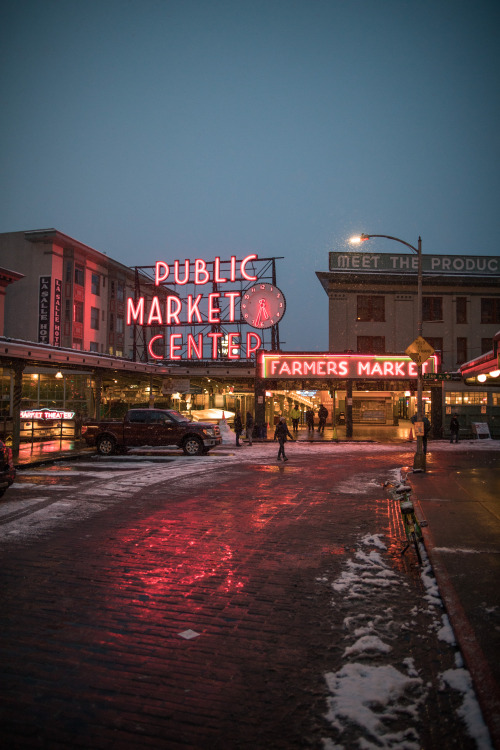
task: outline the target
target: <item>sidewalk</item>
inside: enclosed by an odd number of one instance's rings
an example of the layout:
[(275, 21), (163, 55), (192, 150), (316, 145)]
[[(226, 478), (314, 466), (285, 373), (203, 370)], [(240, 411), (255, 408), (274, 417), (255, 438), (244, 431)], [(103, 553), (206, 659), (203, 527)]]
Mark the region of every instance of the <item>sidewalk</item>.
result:
[(495, 746), (500, 748), (500, 590), (498, 585), (500, 569), (500, 454), (496, 452), (467, 451), (466, 445), (456, 445), (456, 451), (439, 453), (439, 447), (428, 455), (426, 474), (409, 474), (408, 478), (414, 489), (417, 509), (428, 524), (423, 530), (425, 545), (456, 637), (473, 680), (478, 697)]

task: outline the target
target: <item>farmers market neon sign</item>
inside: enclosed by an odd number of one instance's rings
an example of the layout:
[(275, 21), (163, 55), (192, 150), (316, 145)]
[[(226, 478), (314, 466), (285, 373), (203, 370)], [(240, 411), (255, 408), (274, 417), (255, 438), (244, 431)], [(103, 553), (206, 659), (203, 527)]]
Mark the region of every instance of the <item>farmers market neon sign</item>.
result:
[[(347, 354), (340, 355), (336, 354), (313, 355), (307, 354), (274, 354), (262, 353), (260, 367), (262, 378), (299, 379), (313, 378), (318, 379), (364, 379), (379, 380), (416, 379), (418, 374), (417, 364), (407, 356)], [(423, 373), (432, 373), (437, 371), (438, 361), (437, 355), (432, 355), (422, 366)]]
[[(264, 288), (271, 286), (256, 283), (255, 287), (243, 292), (234, 290), (218, 291), (221, 285), (231, 284), (240, 281), (248, 287), (248, 282), (258, 282), (258, 277), (249, 270), (250, 263), (258, 260), (258, 255), (251, 254), (238, 261), (235, 255), (225, 262), (219, 257), (208, 263), (202, 259), (180, 261), (176, 260), (170, 265), (162, 261), (157, 261), (154, 267), (154, 287), (164, 289), (164, 295), (154, 294), (150, 299), (143, 296), (127, 299), (126, 325), (177, 327), (201, 325), (214, 328), (208, 333), (187, 333), (186, 338), (182, 333), (171, 331), (151, 336), (147, 349), (152, 360), (170, 359), (179, 361), (183, 358), (181, 352), (185, 350), (187, 359), (205, 359), (204, 350), (210, 350), (212, 359), (217, 359), (223, 345), (228, 359), (249, 358), (262, 347), (262, 338), (258, 333), (251, 331), (244, 333), (234, 331), (223, 334), (219, 326), (244, 323), (256, 328), (266, 327), (256, 320), (247, 320), (248, 315), (241, 316), (240, 298)], [(195, 285), (195, 293), (189, 294), (184, 299), (168, 290), (168, 283), (177, 286)], [(197, 290), (208, 284), (215, 290), (205, 295)], [(262, 291), (261, 306), (270, 305)], [(271, 320), (266, 308), (261, 314)]]

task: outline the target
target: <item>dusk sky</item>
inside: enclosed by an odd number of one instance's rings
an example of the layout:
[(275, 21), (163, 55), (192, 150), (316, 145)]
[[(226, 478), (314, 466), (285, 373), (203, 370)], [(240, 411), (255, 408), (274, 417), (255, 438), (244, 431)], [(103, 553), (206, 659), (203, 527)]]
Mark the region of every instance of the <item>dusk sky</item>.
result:
[[(500, 255), (500, 201), (500, 2), (491, 0), (4, 0), (0, 16), (1, 175), (0, 232), (54, 228), (128, 265), (146, 265), (162, 260), (238, 255), (284, 256), (278, 264), (278, 282), (288, 301), (280, 336), (284, 350), (327, 350), (327, 297), (314, 272), (328, 270), (328, 252), (348, 249), (347, 238), (361, 232), (394, 235), (414, 245), (421, 234), (424, 253)], [(398, 243), (373, 239), (366, 250), (406, 252)]]

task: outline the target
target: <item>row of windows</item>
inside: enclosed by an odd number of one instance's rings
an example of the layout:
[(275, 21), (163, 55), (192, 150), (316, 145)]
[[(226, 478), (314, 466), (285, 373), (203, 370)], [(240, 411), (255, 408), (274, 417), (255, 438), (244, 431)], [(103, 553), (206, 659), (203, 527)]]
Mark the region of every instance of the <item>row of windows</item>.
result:
[[(125, 286), (123, 282), (112, 280), (110, 282), (110, 298), (120, 301), (124, 301), (125, 291)], [(73, 278), (75, 284), (84, 287), (85, 285), (85, 270), (84, 266), (75, 263), (74, 268), (74, 274)], [(91, 293), (97, 296), (101, 294), (101, 275), (96, 272), (91, 272)], [(66, 282), (71, 282), (72, 278), (72, 263), (68, 262), (66, 266)], [(102, 286), (105, 287), (106, 277), (102, 275)]]
[[(361, 322), (385, 322), (385, 297), (381, 295), (357, 295), (357, 320)], [(443, 321), (443, 296), (424, 296), (422, 300), (422, 318), (424, 322)], [(500, 297), (481, 298), (481, 323), (500, 323)], [(456, 297), (456, 324), (464, 324), (468, 323), (467, 297)]]
[[(357, 336), (357, 352), (369, 354), (382, 354), (386, 353), (385, 336)], [(456, 337), (456, 363), (462, 364), (477, 355), (468, 352), (468, 342), (467, 337)], [(425, 339), (436, 351), (443, 352), (443, 337), (432, 337), (426, 335)], [(481, 338), (481, 355), (491, 350), (492, 346), (492, 342), (491, 338)]]

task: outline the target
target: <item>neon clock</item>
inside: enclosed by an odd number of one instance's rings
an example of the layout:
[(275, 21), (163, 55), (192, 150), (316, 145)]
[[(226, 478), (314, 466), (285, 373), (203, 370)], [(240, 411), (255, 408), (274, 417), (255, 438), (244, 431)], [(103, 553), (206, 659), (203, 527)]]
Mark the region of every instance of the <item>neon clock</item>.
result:
[(280, 322), (284, 314), (286, 307), (285, 297), (279, 288), (267, 283), (259, 283), (245, 291), (241, 300), (241, 313), (243, 321), (254, 328), (263, 329), (268, 328)]

